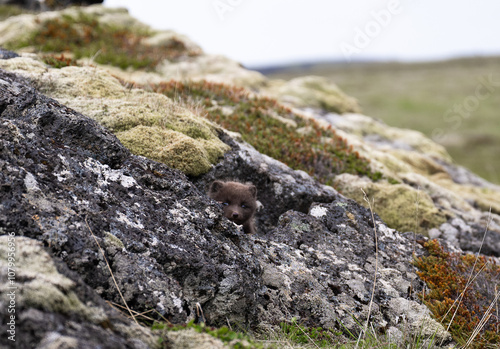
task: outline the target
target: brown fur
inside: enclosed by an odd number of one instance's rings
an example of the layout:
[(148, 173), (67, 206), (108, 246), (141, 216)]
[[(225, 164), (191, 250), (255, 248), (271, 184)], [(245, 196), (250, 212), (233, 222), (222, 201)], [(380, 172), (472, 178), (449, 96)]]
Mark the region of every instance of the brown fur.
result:
[(257, 188), (251, 184), (245, 184), (231, 181), (227, 182), (216, 180), (211, 184), (208, 195), (213, 199), (217, 201), (223, 205), (224, 212), (224, 216), (239, 225), (243, 225), (244, 233), (251, 234), (255, 233), (255, 229), (253, 219), (257, 206), (256, 202), (257, 192)]

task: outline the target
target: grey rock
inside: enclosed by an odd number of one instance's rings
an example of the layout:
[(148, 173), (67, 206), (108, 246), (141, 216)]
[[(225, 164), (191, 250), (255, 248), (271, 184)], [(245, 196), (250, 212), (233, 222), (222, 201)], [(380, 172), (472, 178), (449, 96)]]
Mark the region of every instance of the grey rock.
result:
[(9, 59), (13, 58), (18, 57), (20, 56), (16, 53), (15, 52), (4, 49), (1, 46), (0, 48), (0, 59)]
[(433, 228), (429, 230), (428, 233), (430, 239), (436, 239), (440, 237), (442, 233), (441, 232), (439, 229)]
[(206, 192), (210, 183), (216, 179), (232, 179), (244, 182), (250, 182), (258, 187), (258, 200), (263, 204), (256, 217), (257, 225), (257, 230), (267, 231), (276, 225), (281, 215), (290, 210), (307, 213), (313, 201), (326, 203), (331, 202), (341, 196), (331, 187), (322, 185), (315, 181), (306, 172), (293, 170), (281, 162), (258, 152), (248, 144), (242, 142), (238, 143), (231, 139), (226, 138), (225, 141), (234, 149), (227, 153), (223, 160), (219, 163), (208, 173), (199, 179), (195, 179), (195, 183), (200, 190)]
[[(424, 309), (416, 295), (423, 287), (411, 263), (413, 253), (421, 256), (424, 252), (416, 240), (425, 238), (389, 229), (376, 215), (374, 224), (370, 211), (340, 195), (332, 188), (321, 185), (301, 171), (294, 171), (284, 165), (225, 135), (222, 139), (233, 148), (205, 177), (191, 179), (163, 164), (130, 154), (110, 132), (90, 119), (38, 93), (28, 81), (0, 70), (0, 225), (2, 235), (12, 231), (21, 239), (45, 246), (48, 260), (67, 269), (75, 283), (61, 286), (76, 293), (81, 304), (96, 302), (105, 307), (104, 300), (123, 304), (107, 266), (108, 261), (119, 289), (130, 307), (138, 312), (154, 310), (153, 317), (163, 317), (174, 323), (182, 323), (195, 318), (195, 305), (200, 302), (208, 325), (219, 326), (234, 323), (253, 329), (274, 326), (294, 316), (306, 325), (338, 328), (357, 333), (367, 318), (371, 306), (370, 320), (375, 328), (402, 326), (397, 305), (405, 304), (414, 309)], [(24, 319), (19, 325), (29, 344), (42, 343), (46, 346), (79, 343), (89, 337), (113, 348), (115, 339), (125, 347), (140, 348), (152, 334), (117, 329), (112, 337), (104, 337), (99, 326), (89, 332), (86, 327), (96, 322), (82, 323), (83, 315), (69, 322), (63, 310), (56, 307), (47, 315), (43, 300), (31, 306), (27, 297)], [(258, 188), (258, 198), (264, 205), (257, 218), (257, 235), (244, 235), (238, 227), (224, 217), (221, 205), (206, 197), (206, 189), (214, 178), (229, 178), (253, 182)], [(415, 324), (419, 316), (406, 317), (415, 331), (425, 328), (438, 329), (439, 339), (448, 340), (448, 334), (433, 320)], [(378, 273), (373, 302), (370, 306), (375, 269)], [(130, 328), (130, 322), (112, 320), (112, 325)], [(374, 225), (377, 233), (379, 254), (375, 255)], [(79, 313), (94, 319), (83, 307), (77, 307)], [(109, 308), (97, 313), (110, 318)], [(43, 275), (33, 274), (36, 283), (43, 279)], [(46, 325), (36, 327), (42, 317)], [(7, 314), (2, 306), (2, 322)]]
[(457, 247), (459, 246), (458, 235), (459, 235), (459, 231), (455, 227), (448, 223), (445, 223), (441, 225), (439, 229), (441, 230), (443, 239), (444, 239), (449, 243), (454, 246)]
[[(15, 277), (7, 279), (7, 272), (0, 273), (0, 289), (3, 295), (12, 294), (14, 303), (9, 303), (10, 299), (3, 296), (0, 305), (3, 310), (1, 315), (3, 335), (0, 340), (0, 345), (10, 345), (15, 344), (17, 348), (32, 348), (38, 343), (37, 348), (151, 348), (157, 347), (159, 337), (152, 335), (150, 331), (142, 328), (112, 308), (61, 261), (50, 256), (40, 242), (29, 238), (4, 235), (0, 237), (0, 269), (8, 271), (8, 246), (14, 246), (14, 267), (9, 270), (15, 270)], [(6, 336), (6, 324), (12, 321), (15, 323), (15, 343)], [(5, 312), (11, 308), (15, 312)], [(14, 306), (8, 309), (9, 304)]]

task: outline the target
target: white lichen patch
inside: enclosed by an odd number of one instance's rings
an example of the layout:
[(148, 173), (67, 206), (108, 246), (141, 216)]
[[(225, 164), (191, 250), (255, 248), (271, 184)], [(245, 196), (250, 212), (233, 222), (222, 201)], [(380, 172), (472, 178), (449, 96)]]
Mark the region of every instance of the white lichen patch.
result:
[(174, 249), (176, 249), (182, 252), (187, 252), (186, 250), (176, 245), (172, 244), (165, 244), (168, 246)]
[(393, 240), (397, 240), (404, 241), (404, 240), (399, 234), (395, 233), (395, 229), (392, 229), (388, 227), (383, 223), (379, 221), (377, 221), (377, 231), (382, 234), (382, 237), (386, 237), (389, 238)]
[(348, 269), (352, 271), (363, 271), (362, 268), (361, 269), (358, 265), (349, 263), (348, 265)]
[(98, 181), (99, 186), (107, 186), (111, 182), (116, 182), (126, 188), (129, 188), (133, 186), (138, 186), (138, 184), (133, 177), (128, 176), (123, 174), (122, 170), (115, 170), (111, 169), (108, 165), (104, 165), (98, 161), (89, 157), (84, 163), (84, 167), (85, 167), (89, 170), (95, 174), (99, 176)]
[(67, 170), (64, 170), (58, 173), (54, 173), (54, 176), (56, 176), (59, 182), (62, 182), (72, 178), (73, 177), (71, 172)]
[(121, 212), (117, 212), (118, 217), (117, 220), (129, 226), (134, 228), (143, 229), (144, 227), (144, 225), (140, 222), (135, 222), (129, 219), (126, 215)]
[(207, 214), (210, 219), (214, 219), (217, 218), (218, 214), (218, 213), (213, 210), (212, 208), (208, 207), (205, 209), (205, 213), (207, 213)]
[(24, 183), (28, 192), (35, 191), (40, 191), (40, 189), (38, 186), (38, 184), (35, 178), (31, 173), (27, 172), (26, 177), (25, 175)]
[(327, 213), (327, 208), (319, 206), (315, 206), (312, 208), (311, 209), (309, 214), (314, 217), (319, 218), (324, 217)]
[(283, 192), (283, 188), (281, 184), (277, 182), (276, 182), (274, 183), (273, 184), (273, 189), (276, 196), (280, 196)]
[(178, 312), (181, 313), (183, 312), (182, 304), (182, 300), (178, 297), (174, 294), (176, 293), (171, 292), (170, 295), (171, 298), (174, 304), (178, 309)]

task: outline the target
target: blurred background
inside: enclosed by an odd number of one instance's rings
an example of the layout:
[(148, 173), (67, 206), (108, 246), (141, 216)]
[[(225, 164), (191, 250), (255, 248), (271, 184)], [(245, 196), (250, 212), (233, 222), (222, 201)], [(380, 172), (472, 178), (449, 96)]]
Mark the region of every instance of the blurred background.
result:
[(126, 7), (134, 17), (158, 29), (172, 29), (186, 35), (199, 44), (207, 53), (222, 54), (240, 62), (246, 67), (258, 70), (273, 78), (288, 79), (302, 75), (321, 75), (329, 78), (348, 94), (358, 99), (364, 114), (378, 118), (393, 126), (418, 130), (445, 146), (456, 162), (467, 167), (492, 182), (500, 183), (500, 40), (499, 1), (443, 0), (438, 2), (429, 0), (360, 0), (353, 2), (314, 0), (308, 1), (272, 0), (193, 0), (184, 2), (143, 0), (105, 0), (104, 5), (112, 7)]

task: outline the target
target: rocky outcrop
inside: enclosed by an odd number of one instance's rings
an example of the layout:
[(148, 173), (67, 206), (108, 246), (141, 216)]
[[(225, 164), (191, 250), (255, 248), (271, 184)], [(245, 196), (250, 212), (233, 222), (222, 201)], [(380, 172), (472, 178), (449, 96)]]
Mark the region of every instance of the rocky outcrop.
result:
[[(2, 298), (0, 302), (2, 309), (15, 310), (11, 312), (2, 311), (2, 335), (0, 342), (4, 347), (29, 348), (37, 347), (50, 348), (96, 348), (102, 345), (103, 348), (160, 348), (158, 336), (131, 321), (110, 306), (74, 272), (70, 271), (65, 263), (50, 255), (44, 248), (41, 242), (25, 237), (16, 237), (14, 231), (7, 232), (0, 227), (0, 232), (7, 235), (0, 236), (0, 267), (3, 271), (0, 275)], [(14, 255), (14, 267), (8, 268), (8, 252)], [(14, 270), (15, 278), (7, 278), (7, 270)], [(15, 249), (13, 254), (11, 245)]]
[[(161, 337), (166, 346), (186, 342), (192, 330), (173, 335), (138, 326), (109, 307), (104, 300), (122, 306), (124, 299), (133, 311), (179, 324), (197, 318), (195, 308), (200, 303), (208, 325), (238, 324), (245, 328), (264, 330), (295, 317), (302, 324), (359, 333), (370, 313), (370, 325), (398, 340), (416, 335), (429, 343), (433, 337), (440, 346), (450, 341), (450, 336), (422, 304), (417, 295), (424, 289), (411, 261), (425, 253), (420, 245), (430, 235), (455, 252), (471, 251), (500, 257), (500, 189), (452, 162), (445, 149), (418, 132), (393, 128), (358, 112), (357, 103), (323, 78), (303, 78), (288, 82), (270, 82), (224, 57), (204, 55), (196, 44), (173, 32), (154, 32), (143, 40), (150, 46), (167, 47), (178, 46), (187, 51), (164, 61), (149, 72), (91, 65), (83, 58), (78, 65), (55, 70), (36, 54), (0, 50), (0, 224), (2, 267), (5, 271), (5, 236), (14, 235), (19, 268), (18, 331), (29, 333), (25, 345), (81, 345), (86, 341), (133, 348), (156, 347)], [(171, 78), (206, 79), (252, 87), (248, 100), (266, 88), (294, 108), (295, 116), (313, 119), (335, 130), (351, 147), (349, 151), (366, 159), (373, 173), (379, 172), (379, 179), (344, 173), (333, 177), (334, 189), (257, 151), (239, 136), (202, 117), (216, 102), (197, 106), (140, 88), (122, 78), (138, 83), (161, 82)], [(260, 206), (256, 216), (257, 234), (249, 236), (223, 216), (222, 206), (206, 197), (208, 186), (215, 178), (249, 181), (257, 186)], [(0, 45), (23, 40), (41, 28), (42, 21), (62, 15), (77, 18), (82, 12), (99, 22), (145, 31), (150, 29), (121, 10), (95, 6), (82, 10), (75, 9), (16, 17), (0, 23)], [(0, 312), (3, 325), (9, 318), (3, 297)], [(283, 126), (296, 122), (274, 113)], [(230, 115), (238, 105), (221, 107), (221, 112)], [(376, 213), (373, 219), (367, 202), (371, 202)], [(248, 107), (258, 114), (260, 105)], [(42, 318), (50, 322), (37, 327)], [(2, 292), (8, 283), (2, 278)], [(207, 343), (198, 338), (191, 343)]]
[[(375, 201), (375, 210), (388, 225), (401, 231), (416, 231), (428, 236), (429, 229), (438, 229), (444, 223), (453, 225), (453, 220), (457, 219), (464, 222), (467, 227), (463, 234), (457, 234), (457, 243), (467, 251), (477, 252), (481, 239), (470, 238), (482, 236), (487, 229), (489, 238), (493, 241), (500, 241), (500, 219), (499, 210), (500, 186), (488, 182), (462, 167), (455, 164), (442, 146), (438, 145), (417, 131), (397, 129), (364, 115), (356, 114), (345, 114), (341, 115), (332, 113), (314, 114), (309, 111), (309, 117), (314, 117), (325, 125), (334, 127), (337, 133), (346, 139), (363, 156), (370, 159), (373, 168), (378, 170), (392, 180), (374, 182), (364, 178), (343, 174), (335, 178), (335, 186), (339, 191), (363, 205), (366, 205), (358, 188), (364, 188)], [(495, 243), (491, 243), (486, 250), (489, 255), (500, 256), (500, 251)], [(491, 207), (492, 215), (488, 214)]]
[(180, 170), (189, 175), (197, 176), (208, 171), (229, 148), (217, 136), (220, 128), (189, 110), (178, 105), (165, 96), (140, 89), (129, 89), (107, 71), (91, 67), (68, 67), (61, 69), (51, 69), (38, 60), (25, 57), (21, 57), (0, 61), (0, 66), (34, 80), (40, 90), (62, 103), (91, 117), (115, 133), (119, 140), (136, 155), (142, 155)]
[[(98, 295), (109, 302), (124, 304), (107, 267), (108, 261), (116, 283), (129, 307), (138, 312), (152, 310), (174, 323), (181, 323), (194, 318), (196, 303), (200, 303), (210, 325), (236, 323), (255, 328), (272, 326), (293, 316), (309, 325), (342, 328), (357, 332), (361, 329), (352, 317), (363, 323), (367, 318), (376, 265), (379, 275), (371, 314), (377, 321), (374, 325), (398, 330), (400, 318), (408, 308), (417, 309), (432, 333), (438, 328), (438, 338), (448, 340), (449, 336), (428, 314), (414, 295), (422, 288), (411, 264), (411, 252), (422, 253), (412, 234), (402, 235), (390, 229), (377, 218), (375, 225), (380, 240), (378, 262), (374, 254), (374, 230), (369, 211), (313, 180), (305, 173), (295, 171), (276, 161), (261, 155), (247, 145), (237, 143), (227, 135), (222, 137), (232, 150), (204, 177), (197, 178), (196, 187), (185, 175), (162, 164), (130, 154), (114, 135), (91, 119), (38, 93), (29, 81), (0, 70), (1, 149), (0, 158), (2, 203), (0, 207), (0, 225), (5, 233), (15, 233), (19, 250), (26, 244), (44, 246), (50, 258), (65, 265)], [(226, 175), (256, 182), (263, 207), (259, 215), (256, 236), (243, 235), (241, 229), (223, 217), (221, 207), (206, 196), (203, 190), (212, 178)], [(27, 298), (19, 299), (21, 309), (28, 311), (55, 311)], [(144, 342), (155, 336), (145, 329), (129, 338), (125, 330), (114, 332), (125, 341), (134, 338)], [(48, 327), (31, 339), (53, 338)], [(81, 340), (63, 331), (68, 340)], [(78, 301), (86, 305), (89, 300), (82, 296)], [(56, 312), (72, 312), (65, 308)], [(105, 326), (98, 322), (91, 326)]]

